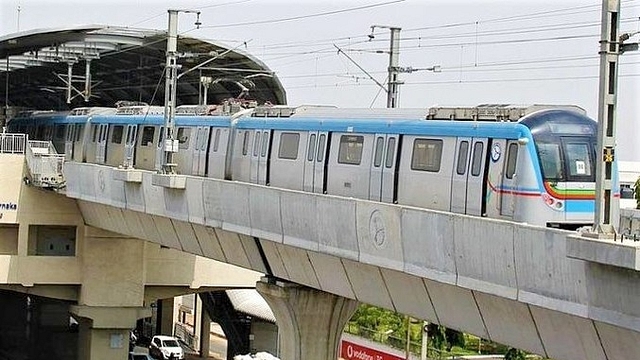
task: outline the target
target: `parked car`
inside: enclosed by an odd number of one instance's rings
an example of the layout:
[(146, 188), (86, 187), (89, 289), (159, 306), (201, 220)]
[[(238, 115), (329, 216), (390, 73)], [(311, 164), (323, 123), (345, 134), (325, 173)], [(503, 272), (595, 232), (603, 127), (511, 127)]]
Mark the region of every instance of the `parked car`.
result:
[(156, 360), (148, 354), (144, 353), (136, 353), (130, 352), (129, 355), (128, 360)]
[(171, 359), (176, 360), (184, 360), (184, 352), (177, 339), (171, 336), (157, 335), (153, 337), (149, 346), (149, 354), (156, 359), (167, 360)]

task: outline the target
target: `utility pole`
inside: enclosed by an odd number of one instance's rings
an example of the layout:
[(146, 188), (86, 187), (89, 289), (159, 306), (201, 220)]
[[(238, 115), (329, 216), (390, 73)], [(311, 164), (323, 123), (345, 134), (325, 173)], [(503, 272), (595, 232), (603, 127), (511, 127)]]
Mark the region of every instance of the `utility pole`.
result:
[(389, 56), (388, 81), (387, 108), (394, 108), (398, 107), (398, 86), (404, 82), (398, 81), (399, 69), (398, 71), (399, 62), (400, 32), (401, 28), (394, 27), (390, 27), (391, 34), (390, 39), (390, 52)]
[(177, 73), (179, 66), (177, 63), (177, 38), (178, 16), (178, 12), (193, 13), (197, 13), (196, 27), (200, 25), (199, 18), (200, 12), (192, 10), (168, 10), (169, 19), (168, 20), (167, 46), (166, 53), (165, 80), (165, 104), (164, 119), (165, 121), (163, 137), (164, 141), (163, 145), (164, 159), (162, 166), (162, 172), (165, 174), (174, 174), (176, 165), (173, 161), (173, 154), (179, 150), (179, 142), (175, 137), (175, 116), (177, 81), (178, 77)]
[(371, 25), (371, 33), (369, 36), (370, 41), (375, 37), (374, 32), (375, 28), (385, 28), (390, 30), (390, 47), (389, 56), (388, 77), (387, 90), (386, 88), (387, 96), (387, 108), (396, 108), (398, 105), (398, 86), (404, 83), (397, 78), (400, 72), (399, 64), (400, 32), (401, 28), (392, 26), (380, 25)]
[(617, 209), (614, 209), (614, 194), (612, 190), (613, 165), (615, 158), (615, 144), (617, 89), (618, 60), (620, 51), (618, 33), (620, 4), (620, 0), (603, 0), (602, 7), (602, 15), (600, 49), (599, 99), (598, 110), (598, 138), (597, 142), (598, 152), (596, 167), (596, 188), (594, 225), (593, 232), (602, 237), (615, 236), (615, 231), (612, 222)]

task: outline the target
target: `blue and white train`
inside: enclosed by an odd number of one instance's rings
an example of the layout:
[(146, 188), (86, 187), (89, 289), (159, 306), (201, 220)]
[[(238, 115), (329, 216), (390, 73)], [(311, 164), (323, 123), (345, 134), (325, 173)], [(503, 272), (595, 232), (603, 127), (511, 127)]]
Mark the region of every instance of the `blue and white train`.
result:
[[(259, 107), (230, 114), (195, 115), (179, 109), (175, 121), (179, 150), (174, 157), (179, 173), (260, 184), (296, 190), (344, 196), (487, 217), (505, 219), (545, 226), (570, 229), (593, 224), (597, 125), (578, 107), (568, 107), (483, 105), (469, 108), (437, 107), (429, 109), (343, 109), (328, 107)], [(162, 108), (139, 106), (119, 109), (97, 108), (79, 108), (67, 114), (51, 113), (26, 114), (9, 121), (9, 131), (28, 133), (30, 137), (53, 141), (56, 147), (65, 153), (68, 160), (151, 170), (159, 169), (163, 160), (162, 137), (164, 120)]]

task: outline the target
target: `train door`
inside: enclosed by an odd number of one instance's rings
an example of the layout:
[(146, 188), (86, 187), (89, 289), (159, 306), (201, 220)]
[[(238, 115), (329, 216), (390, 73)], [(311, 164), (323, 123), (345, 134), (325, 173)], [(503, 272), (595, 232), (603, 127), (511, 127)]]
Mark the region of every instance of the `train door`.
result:
[(258, 183), (258, 177), (260, 165), (260, 154), (261, 146), (262, 130), (255, 130), (253, 133), (253, 138), (250, 156), (250, 183)]
[(98, 130), (98, 139), (96, 149), (96, 163), (102, 164), (105, 163), (106, 157), (106, 147), (108, 135), (108, 124), (100, 124)]
[(324, 191), (324, 179), (326, 155), (326, 148), (328, 133), (326, 132), (310, 132), (307, 138), (307, 150), (305, 156), (303, 182), (303, 191), (321, 193)]
[(77, 128), (75, 124), (67, 124), (66, 127), (67, 127), (66, 134), (64, 152), (65, 156), (65, 160), (69, 161), (73, 159), (74, 141), (76, 134)]
[(124, 158), (123, 164), (125, 168), (132, 167), (134, 166), (135, 147), (136, 143), (137, 133), (137, 125), (127, 125), (126, 138), (124, 148)]
[(481, 215), (483, 211), (484, 187), (485, 151), (488, 139), (476, 138), (458, 138), (456, 146), (455, 161), (452, 171), (451, 202), (451, 211), (457, 213), (462, 213), (474, 215)]
[(394, 202), (395, 176), (397, 162), (395, 161), (398, 148), (398, 134), (376, 134), (374, 144), (374, 155), (371, 162), (370, 175), (369, 200), (386, 202), (390, 203)]
[(488, 139), (486, 138), (473, 138), (472, 143), (470, 165), (467, 174), (466, 213), (471, 215), (475, 215), (479, 216), (483, 214), (483, 203), (486, 193), (484, 189), (485, 179), (485, 164), (487, 160), (486, 154)]
[(196, 135), (192, 158), (192, 174), (198, 176), (206, 176), (207, 152), (207, 147), (209, 139), (210, 129), (209, 127), (198, 126), (196, 131)]
[(467, 185), (469, 161), (471, 145), (471, 138), (458, 138), (456, 143), (455, 162), (452, 171), (452, 176), (450, 208), (452, 212), (466, 214), (467, 194)]
[(76, 124), (75, 136), (73, 146), (73, 155), (72, 160), (78, 162), (84, 162), (86, 158), (87, 138), (88, 130), (90, 127), (84, 124)]
[(515, 141), (511, 140), (507, 142), (506, 155), (503, 166), (504, 168), (502, 179), (502, 193), (500, 210), (500, 214), (507, 217), (513, 217), (517, 190), (517, 164), (519, 144)]

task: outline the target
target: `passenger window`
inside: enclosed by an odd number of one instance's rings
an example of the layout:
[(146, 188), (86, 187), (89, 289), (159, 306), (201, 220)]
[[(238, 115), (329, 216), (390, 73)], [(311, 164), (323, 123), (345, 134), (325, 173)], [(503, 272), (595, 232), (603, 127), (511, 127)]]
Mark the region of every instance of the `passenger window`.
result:
[(340, 144), (338, 158), (338, 163), (355, 165), (359, 165), (361, 161), (363, 146), (364, 138), (363, 136), (349, 135), (342, 135), (340, 140)]
[(257, 131), (255, 134), (254, 138), (253, 155), (257, 157), (259, 153), (260, 147), (260, 138), (261, 132)]
[(220, 129), (216, 129), (215, 137), (214, 142), (214, 146), (213, 151), (216, 152), (218, 151), (219, 144), (220, 138), (220, 134), (221, 130)]
[(115, 125), (113, 128), (111, 142), (115, 144), (120, 144), (122, 143), (123, 133), (124, 127), (121, 125)]
[(316, 134), (311, 134), (310, 136), (308, 149), (307, 154), (307, 160), (309, 161), (313, 161), (313, 159), (315, 152), (316, 138)]
[(63, 125), (57, 125), (55, 128), (55, 139), (60, 140), (60, 139), (64, 139), (65, 131), (65, 126)]
[(325, 148), (326, 136), (325, 134), (321, 134), (319, 138), (317, 154), (316, 159), (317, 162), (323, 162), (324, 160)]
[(442, 140), (428, 139), (414, 139), (411, 167), (412, 170), (435, 172), (439, 172), (441, 163), (441, 159), (443, 142)]
[(267, 152), (268, 142), (269, 138), (269, 134), (268, 132), (264, 132), (263, 134), (262, 145), (261, 153), (261, 157), (265, 157)]
[(143, 126), (143, 131), (141, 140), (140, 145), (145, 147), (148, 146), (152, 145), (155, 131), (155, 128), (151, 126), (145, 126), (144, 128)]
[(482, 168), (483, 153), (484, 147), (484, 143), (482, 142), (477, 142), (474, 144), (473, 155), (471, 175), (474, 176), (478, 176), (481, 174)]
[(244, 133), (242, 149), (242, 155), (245, 156), (246, 156), (248, 152), (249, 142), (249, 131), (245, 131)]
[(506, 179), (511, 179), (515, 176), (516, 169), (518, 150), (518, 144), (514, 143), (511, 143), (508, 148), (507, 161), (505, 175)]
[(394, 156), (396, 143), (396, 138), (389, 138), (388, 140), (386, 158), (385, 163), (385, 167), (390, 169), (393, 165)]
[(298, 150), (299, 142), (299, 133), (282, 133), (280, 137), (279, 152), (278, 157), (282, 159), (289, 159), (293, 160), (297, 159)]
[(84, 125), (77, 125), (76, 128), (76, 133), (75, 140), (76, 142), (80, 141), (81, 135), (83, 132)]
[(462, 141), (460, 144), (458, 154), (457, 165), (457, 169), (456, 171), (458, 175), (464, 175), (466, 171), (468, 154), (469, 145), (469, 141)]
[(191, 128), (179, 127), (177, 133), (177, 138), (179, 142), (179, 149), (187, 149), (189, 148), (189, 144)]
[(384, 138), (382, 137), (377, 137), (376, 142), (375, 154), (374, 159), (374, 167), (378, 167), (381, 165), (384, 145)]

